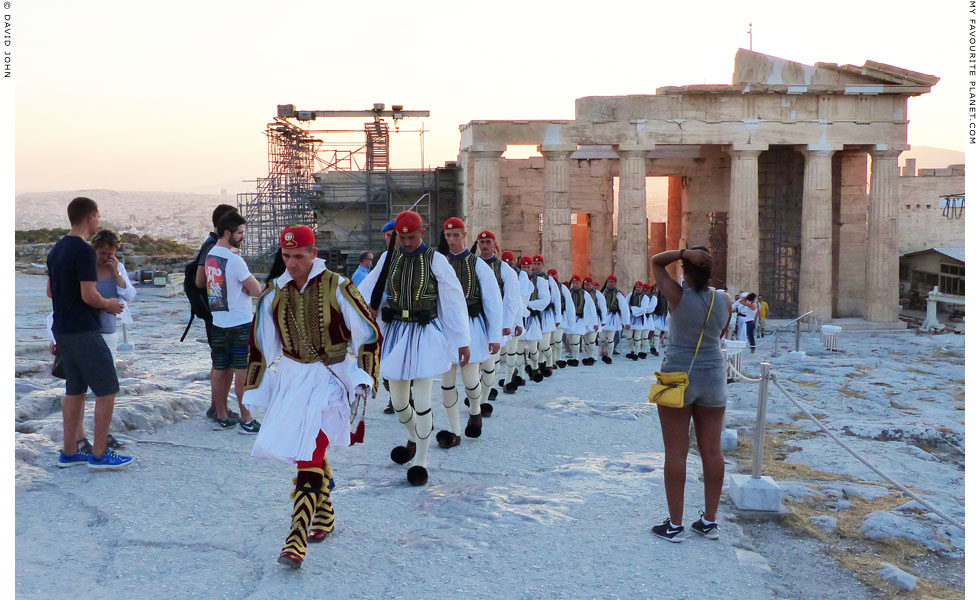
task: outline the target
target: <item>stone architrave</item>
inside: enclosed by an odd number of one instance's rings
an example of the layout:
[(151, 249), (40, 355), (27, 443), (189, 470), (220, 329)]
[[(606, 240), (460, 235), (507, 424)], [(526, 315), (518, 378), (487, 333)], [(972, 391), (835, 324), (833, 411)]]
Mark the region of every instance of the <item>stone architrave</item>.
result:
[(578, 148), (574, 145), (548, 146), (543, 145), (538, 148), (544, 158), (544, 206), (542, 230), (542, 252), (548, 265), (558, 270), (560, 278), (565, 279), (571, 278), (572, 259), (569, 160), (571, 153)]
[(727, 265), (727, 288), (733, 293), (740, 291), (759, 292), (759, 233), (758, 229), (759, 199), (758, 177), (759, 157), (764, 147), (753, 147), (733, 146), (728, 151), (731, 157), (730, 191), (729, 195)]
[(616, 148), (620, 158), (620, 170), (616, 261), (615, 270), (623, 284), (623, 288), (632, 287), (632, 283), (639, 279), (646, 279), (648, 271), (648, 239), (646, 197), (646, 158), (648, 153), (654, 149), (653, 145), (621, 145)]
[[(500, 233), (501, 225), (500, 160), (506, 147), (472, 147), (468, 153), (473, 162), (473, 183), (472, 198), (466, 220), (467, 230), (472, 238), (482, 230), (489, 229), (496, 233)], [(441, 227), (441, 223), (436, 224)]]
[(803, 152), (805, 158), (804, 187), (802, 203), (801, 236), (801, 268), (799, 286), (799, 314), (812, 311), (828, 323), (832, 315), (833, 261), (833, 243), (832, 167), (833, 149), (807, 147)]
[(898, 229), (898, 180), (899, 174), (897, 159), (902, 150), (876, 147), (869, 150), (871, 157), (871, 182), (868, 203), (868, 239), (866, 259), (866, 321), (883, 323), (898, 321), (899, 290), (895, 282), (899, 281)]

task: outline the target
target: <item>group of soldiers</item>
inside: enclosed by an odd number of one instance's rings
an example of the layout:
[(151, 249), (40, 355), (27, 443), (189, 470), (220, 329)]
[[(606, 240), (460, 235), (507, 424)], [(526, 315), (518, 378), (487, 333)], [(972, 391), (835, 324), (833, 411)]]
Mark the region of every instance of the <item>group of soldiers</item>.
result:
[[(408, 433), (408, 441), (393, 448), (389, 456), (397, 464), (412, 463), (406, 474), (409, 484), (419, 486), (428, 482), (428, 455), (434, 426), (431, 402), (433, 380), (439, 378), (448, 427), (435, 433), (437, 445), (447, 450), (459, 445), (463, 437), (480, 438), (484, 418), (491, 416), (498, 389), (513, 395), (528, 379), (540, 383), (557, 369), (612, 362), (617, 333), (629, 344), (628, 359), (640, 360), (656, 352), (656, 332), (666, 332), (666, 303), (650, 285), (637, 281), (628, 296), (618, 289), (616, 276), (610, 275), (603, 284), (573, 274), (565, 284), (540, 254), (517, 259), (512, 251), (499, 252), (495, 231), (481, 230), (469, 248), (465, 223), (454, 216), (443, 223), (439, 250), (426, 245), (423, 219), (416, 212), (404, 211), (385, 227), (392, 232), (387, 249), (359, 286), (332, 271), (316, 256), (315, 235), (307, 226), (287, 226), (280, 238), (286, 272), (272, 281), (260, 300), (253, 327), (244, 405), (267, 412), (252, 454), (296, 463), (293, 523), (278, 562), (297, 568), (303, 563), (308, 542), (322, 541), (333, 527), (334, 517), (330, 496), (334, 479), (325, 455), (327, 446), (343, 447), (363, 440), (364, 407), (368, 396), (376, 392), (382, 379), (391, 396), (391, 408)], [(462, 379), (469, 419), (461, 427), (457, 375)]]

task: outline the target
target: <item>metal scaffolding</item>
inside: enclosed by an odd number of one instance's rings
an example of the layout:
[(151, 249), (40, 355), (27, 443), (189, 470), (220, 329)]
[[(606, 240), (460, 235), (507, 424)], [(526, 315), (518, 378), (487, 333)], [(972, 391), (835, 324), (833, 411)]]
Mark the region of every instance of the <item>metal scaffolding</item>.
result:
[(316, 194), (314, 188), (314, 174), (322, 141), (313, 137), (310, 132), (292, 124), (280, 117), (267, 125), (265, 132), (268, 142), (268, 176), (257, 180), (256, 192), (238, 194), (239, 211), (247, 222), (246, 236), (241, 249), (243, 257), (253, 271), (260, 272), (269, 268), (279, 244), (279, 234), (284, 227), (293, 223), (306, 224), (317, 230)]

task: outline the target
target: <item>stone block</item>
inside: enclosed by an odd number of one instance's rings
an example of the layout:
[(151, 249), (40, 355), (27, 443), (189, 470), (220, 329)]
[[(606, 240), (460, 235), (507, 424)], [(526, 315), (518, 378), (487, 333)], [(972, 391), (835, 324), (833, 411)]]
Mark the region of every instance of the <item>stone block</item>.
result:
[(933, 550), (940, 551), (947, 551), (948, 547), (936, 540), (935, 533), (913, 518), (903, 517), (890, 512), (875, 511), (867, 515), (861, 527), (861, 533), (866, 537), (873, 539), (881, 539), (895, 537), (904, 538)]
[(821, 515), (819, 516), (810, 517), (811, 521), (823, 530), (827, 532), (832, 532), (836, 530), (838, 526), (837, 518), (827, 515)]
[(745, 510), (766, 511), (778, 512), (781, 506), (782, 492), (778, 484), (770, 476), (763, 476), (759, 479), (754, 479), (750, 475), (740, 474), (732, 474), (730, 478), (729, 493), (737, 508)]
[(806, 351), (791, 351), (789, 354), (789, 358), (792, 360), (802, 361), (806, 356)]
[(766, 559), (760, 554), (756, 552), (739, 548), (735, 548), (736, 556), (740, 567), (757, 570), (770, 575), (772, 571)]
[(737, 449), (738, 441), (738, 434), (736, 429), (724, 429), (721, 434), (721, 442), (722, 450), (726, 452), (730, 452)]
[(918, 577), (908, 573), (889, 563), (883, 563), (878, 572), (887, 582), (905, 591), (910, 591), (916, 589)]

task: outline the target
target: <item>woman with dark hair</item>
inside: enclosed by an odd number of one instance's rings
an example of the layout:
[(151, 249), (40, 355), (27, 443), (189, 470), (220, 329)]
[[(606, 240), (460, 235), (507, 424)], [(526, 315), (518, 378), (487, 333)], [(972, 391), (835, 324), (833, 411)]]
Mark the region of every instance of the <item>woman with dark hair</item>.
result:
[[(750, 348), (750, 353), (754, 354), (756, 349), (755, 330), (758, 312), (758, 307), (755, 301), (757, 297), (755, 293), (749, 293), (747, 296), (736, 301), (734, 308), (738, 315), (739, 329), (739, 341), (748, 341)], [(744, 337), (741, 335), (744, 331)]]
[[(668, 326), (670, 333), (661, 372), (688, 372), (690, 384), (684, 392), (684, 407), (674, 408), (657, 405), (665, 449), (664, 481), (670, 517), (652, 528), (653, 534), (672, 542), (682, 542), (685, 538), (682, 522), (690, 423), (693, 417), (698, 450), (702, 460), (705, 504), (700, 518), (691, 524), (691, 529), (711, 539), (718, 539), (716, 514), (724, 478), (724, 460), (721, 450), (721, 437), (727, 400), (725, 360), (721, 352), (720, 341), (728, 326), (732, 301), (728, 294), (708, 286), (711, 275), (711, 257), (706, 247), (663, 252), (651, 258), (657, 286), (669, 304)], [(683, 283), (678, 283), (670, 275), (665, 267), (680, 259), (683, 266)]]

